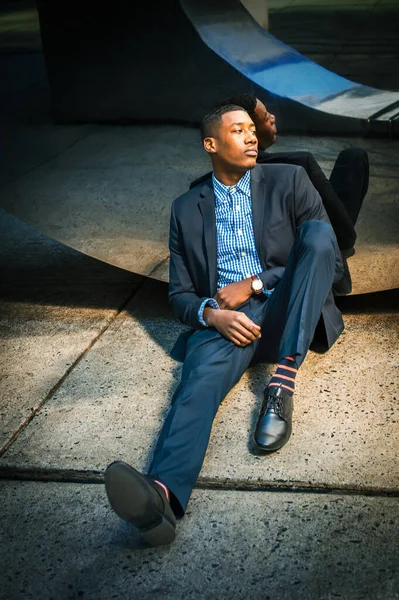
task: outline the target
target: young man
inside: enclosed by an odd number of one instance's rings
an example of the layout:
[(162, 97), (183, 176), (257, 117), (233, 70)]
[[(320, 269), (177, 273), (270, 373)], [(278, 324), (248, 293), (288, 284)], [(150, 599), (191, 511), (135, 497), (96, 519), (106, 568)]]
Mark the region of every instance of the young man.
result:
[[(249, 114), (255, 123), (258, 140), (258, 163), (281, 163), (302, 166), (306, 171), (312, 183), (320, 195), (325, 208), (337, 238), (338, 244), (341, 251), (344, 267), (344, 277), (332, 287), (335, 296), (345, 295), (351, 292), (352, 288), (351, 279), (347, 259), (355, 253), (354, 246), (356, 239), (355, 225), (365, 196), (367, 192), (369, 180), (369, 166), (367, 153), (362, 149), (354, 147), (345, 149), (339, 154), (329, 180), (325, 175), (312, 154), (305, 151), (272, 153), (264, 151), (276, 142), (277, 136), (276, 118), (257, 97), (249, 94), (231, 96), (217, 105), (235, 104), (243, 107)], [(194, 187), (211, 176), (211, 172), (193, 182), (190, 187)]]
[(118, 515), (137, 526), (146, 540), (154, 545), (169, 544), (175, 537), (176, 518), (182, 517), (203, 462), (214, 417), (222, 400), (239, 379), (253, 359), (260, 357), (279, 364), (265, 390), (262, 406), (254, 434), (254, 448), (267, 454), (279, 449), (288, 441), (291, 433), (295, 376), (309, 349), (317, 324), (324, 329), (327, 348), (333, 344), (343, 329), (342, 317), (334, 303), (330, 287), (342, 274), (342, 264), (335, 236), (318, 194), (301, 167), (277, 164), (257, 165), (257, 140), (254, 122), (241, 107), (231, 105), (217, 109), (205, 117), (202, 124), (203, 145), (213, 164), (212, 178), (173, 201), (170, 225), (170, 268), (169, 299), (175, 315), (193, 330), (187, 341), (181, 381), (174, 394), (171, 408), (161, 431), (148, 475), (143, 475), (124, 462), (114, 462), (106, 469), (105, 480), (109, 501)]

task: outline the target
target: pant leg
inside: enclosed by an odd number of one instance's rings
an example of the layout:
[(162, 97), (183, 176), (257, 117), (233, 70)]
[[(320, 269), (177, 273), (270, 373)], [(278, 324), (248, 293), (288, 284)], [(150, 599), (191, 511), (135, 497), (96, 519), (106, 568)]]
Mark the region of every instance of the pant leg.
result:
[(282, 279), (268, 300), (262, 327), (262, 335), (254, 360), (267, 360), (275, 362), (286, 356), (296, 357), (298, 366), (303, 362), (313, 338), (324, 304), (331, 289), (334, 278), (336, 249), (335, 234), (330, 224), (320, 221), (312, 220), (306, 222), (299, 227)]
[(237, 310), (242, 310), (255, 322), (262, 325), (262, 338), (243, 348), (239, 347), (223, 338), (214, 328), (193, 333), (188, 343), (181, 381), (173, 397), (172, 406), (161, 431), (150, 468), (150, 475), (159, 477), (173, 493), (173, 507), (178, 517), (184, 514), (193, 487), (200, 471), (208, 444), (213, 421), (221, 401), (240, 378), (250, 363), (262, 340), (265, 345), (270, 359), (274, 361), (284, 356), (296, 356), (298, 364), (302, 363), (310, 344), (324, 303), (331, 288), (335, 270), (335, 235), (331, 226), (327, 223), (311, 220), (300, 226), (282, 279), (268, 300), (255, 297)]
[[(178, 517), (183, 515), (196, 480), (201, 469), (208, 444), (214, 418), (221, 402), (230, 390), (238, 381), (248, 366), (256, 349), (257, 341), (242, 348), (225, 339), (214, 329), (209, 329), (195, 332), (188, 341), (186, 358), (183, 365), (181, 381), (172, 399), (172, 405), (161, 431), (149, 471), (151, 477), (157, 476), (165, 483), (172, 493), (172, 506)], [(257, 322), (261, 321), (266, 299), (261, 303), (250, 300), (245, 307), (238, 308)]]
[(365, 196), (368, 190), (369, 178), (369, 165), (367, 152), (359, 148), (349, 148), (342, 151), (338, 157), (330, 177), (330, 181), (334, 190), (343, 203), (354, 226), (355, 225)]

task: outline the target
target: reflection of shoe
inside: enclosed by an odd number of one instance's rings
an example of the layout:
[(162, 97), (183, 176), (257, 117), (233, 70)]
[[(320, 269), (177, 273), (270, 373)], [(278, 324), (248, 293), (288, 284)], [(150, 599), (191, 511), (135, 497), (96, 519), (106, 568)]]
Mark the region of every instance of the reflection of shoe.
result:
[(281, 387), (269, 387), (265, 389), (263, 402), (254, 435), (254, 445), (257, 450), (261, 450), (265, 452), (272, 452), (279, 449), (286, 444), (290, 437), (292, 429), (293, 396), (289, 394)]
[(352, 289), (352, 285), (351, 276), (349, 270), (348, 262), (344, 256), (342, 256), (344, 271), (342, 278), (337, 282), (333, 284), (332, 289), (334, 296), (343, 296), (351, 293)]
[(343, 258), (347, 259), (355, 255), (355, 251), (356, 252), (354, 247), (352, 247), (350, 248), (341, 250), (341, 254)]
[(107, 468), (105, 474), (105, 485), (108, 499), (113, 509), (121, 518), (134, 524), (140, 531), (145, 540), (154, 546), (170, 544), (175, 538), (176, 519), (166, 495), (161, 487), (124, 462), (118, 461), (110, 464)]

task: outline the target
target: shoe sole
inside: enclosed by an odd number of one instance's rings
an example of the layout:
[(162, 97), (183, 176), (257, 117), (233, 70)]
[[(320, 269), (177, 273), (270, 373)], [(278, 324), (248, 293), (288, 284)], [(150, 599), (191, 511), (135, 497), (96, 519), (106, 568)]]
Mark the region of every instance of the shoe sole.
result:
[(282, 444), (277, 447), (270, 448), (261, 445), (256, 442), (255, 438), (252, 439), (253, 447), (253, 449), (259, 452), (260, 453), (265, 453), (269, 454), (279, 450), (285, 446), (289, 441), (291, 436), (291, 431), (288, 438), (288, 439), (283, 442)]
[(253, 443), (253, 450), (260, 454), (270, 454), (279, 450), (283, 447), (284, 447), (285, 444), (276, 448), (269, 449), (269, 448), (261, 446), (254, 442)]
[(143, 508), (147, 503), (148, 494), (146, 488), (148, 483), (143, 480), (143, 476), (131, 466), (121, 461), (112, 463), (107, 468), (105, 474), (105, 486), (108, 499), (111, 506), (118, 516), (124, 520), (130, 522), (140, 530), (141, 534), (146, 541), (153, 546), (167, 545), (173, 542), (175, 538), (175, 529), (172, 523), (163, 515), (159, 513), (159, 519), (154, 521), (150, 526), (144, 527), (139, 523), (142, 518)]

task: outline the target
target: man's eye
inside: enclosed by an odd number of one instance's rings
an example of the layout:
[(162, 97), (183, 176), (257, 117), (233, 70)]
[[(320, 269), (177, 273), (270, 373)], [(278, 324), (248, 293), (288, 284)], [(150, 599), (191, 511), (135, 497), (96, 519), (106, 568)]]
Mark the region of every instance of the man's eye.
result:
[(235, 129), (234, 132), (240, 133), (241, 131), (242, 133), (242, 129)]

